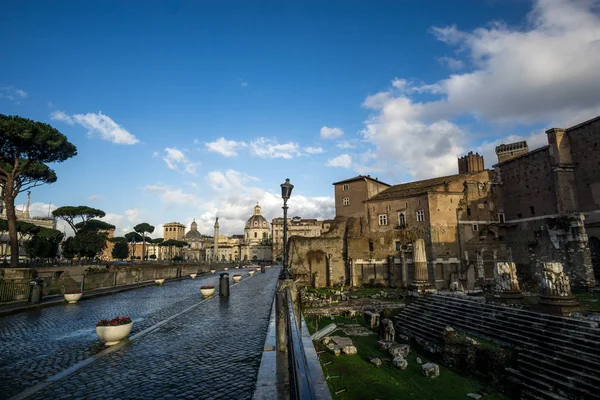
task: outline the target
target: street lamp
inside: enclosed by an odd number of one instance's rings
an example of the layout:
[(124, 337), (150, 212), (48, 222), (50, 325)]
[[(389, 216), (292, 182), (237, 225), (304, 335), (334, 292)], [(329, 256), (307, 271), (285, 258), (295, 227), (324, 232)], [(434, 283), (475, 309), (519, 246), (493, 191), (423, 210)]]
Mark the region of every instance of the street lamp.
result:
[(287, 246), (287, 212), (288, 208), (287, 205), (287, 201), (290, 197), (294, 186), (290, 182), (289, 177), (281, 186), (282, 198), (284, 202), (283, 209), (283, 268), (280, 274), (279, 279), (283, 280), (292, 278), (288, 265)]

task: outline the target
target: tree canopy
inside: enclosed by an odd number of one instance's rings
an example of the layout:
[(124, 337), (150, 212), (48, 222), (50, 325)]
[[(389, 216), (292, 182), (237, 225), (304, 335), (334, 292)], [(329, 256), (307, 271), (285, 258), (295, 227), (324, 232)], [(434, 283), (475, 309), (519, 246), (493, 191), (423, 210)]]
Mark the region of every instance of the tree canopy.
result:
[(38, 227), (37, 231), (26, 244), (26, 249), (29, 256), (33, 258), (53, 258), (57, 256), (59, 245), (64, 236), (59, 230), (42, 227)]
[(129, 254), (129, 250), (127, 242), (123, 240), (118, 240), (120, 241), (115, 242), (115, 244), (112, 251), (112, 257), (116, 259), (125, 259), (127, 258)]
[[(74, 232), (85, 229), (89, 221), (93, 218), (101, 218), (106, 215), (104, 211), (86, 206), (64, 206), (56, 209), (52, 212), (53, 216), (62, 219), (67, 222)], [(74, 220), (81, 218), (81, 222), (78, 223)]]
[(17, 222), (14, 202), (19, 193), (41, 185), (55, 182), (57, 178), (56, 173), (45, 163), (62, 162), (77, 155), (77, 148), (67, 140), (67, 137), (51, 126), (47, 124), (16, 116), (9, 116), (0, 114), (0, 184), (3, 188), (2, 195), (5, 204), (11, 248), (11, 266), (18, 267), (19, 244), (17, 238)]
[(101, 220), (93, 219), (89, 219), (86, 223), (82, 222), (75, 224), (77, 231), (87, 230), (98, 231), (103, 231), (114, 230), (116, 227), (113, 225)]

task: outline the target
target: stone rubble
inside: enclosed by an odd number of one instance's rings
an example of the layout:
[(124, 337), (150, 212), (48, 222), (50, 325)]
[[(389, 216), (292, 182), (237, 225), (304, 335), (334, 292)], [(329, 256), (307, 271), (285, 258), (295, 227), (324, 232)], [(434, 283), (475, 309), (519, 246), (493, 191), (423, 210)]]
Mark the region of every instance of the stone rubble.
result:
[(406, 359), (405, 359), (401, 356), (395, 356), (392, 361), (392, 365), (402, 370), (404, 370), (408, 367), (408, 363)]
[(422, 365), (422, 373), (427, 377), (434, 378), (439, 377), (439, 367), (437, 364), (433, 363), (427, 363)]

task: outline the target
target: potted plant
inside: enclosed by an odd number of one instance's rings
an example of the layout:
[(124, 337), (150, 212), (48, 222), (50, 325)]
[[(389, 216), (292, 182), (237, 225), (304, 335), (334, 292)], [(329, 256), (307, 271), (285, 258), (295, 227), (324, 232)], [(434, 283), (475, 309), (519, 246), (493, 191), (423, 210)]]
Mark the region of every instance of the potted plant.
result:
[(66, 289), (64, 293), (64, 298), (68, 303), (73, 304), (77, 303), (81, 298), (83, 294), (81, 290), (77, 289)]
[(98, 321), (96, 325), (96, 332), (100, 340), (104, 342), (106, 346), (111, 346), (116, 344), (129, 335), (132, 329), (133, 322), (130, 317), (124, 317), (116, 317), (110, 320), (103, 319)]
[(156, 277), (155, 282), (157, 285), (161, 285), (163, 284), (165, 279), (163, 278), (157, 278)]
[(197, 277), (197, 273), (190, 273), (190, 275), (191, 279), (195, 279)]
[(252, 276), (254, 275), (255, 271), (254, 269), (250, 269), (248, 272), (249, 275)]
[(205, 286), (201, 286), (200, 289), (201, 294), (205, 297), (209, 297), (213, 295), (215, 291), (215, 287), (211, 285), (203, 285)]
[(238, 283), (241, 279), (241, 275), (239, 274), (234, 274), (232, 277), (232, 278), (234, 282), (234, 283)]

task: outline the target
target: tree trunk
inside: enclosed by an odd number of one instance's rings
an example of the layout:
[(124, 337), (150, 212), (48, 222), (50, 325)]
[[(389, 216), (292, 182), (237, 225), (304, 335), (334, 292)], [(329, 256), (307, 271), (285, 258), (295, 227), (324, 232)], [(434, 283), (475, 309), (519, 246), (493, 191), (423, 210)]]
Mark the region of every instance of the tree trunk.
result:
[(18, 268), (19, 254), (19, 244), (17, 232), (16, 211), (15, 213), (14, 199), (15, 197), (13, 183), (12, 179), (9, 176), (4, 186), (3, 195), (4, 204), (5, 202), (9, 236), (9, 242), (11, 249), (11, 260), (10, 264), (11, 268)]
[[(145, 257), (145, 236), (141, 237), (143, 238), (142, 251), (142, 264), (144, 263)], [(143, 234), (145, 234), (144, 231)]]

